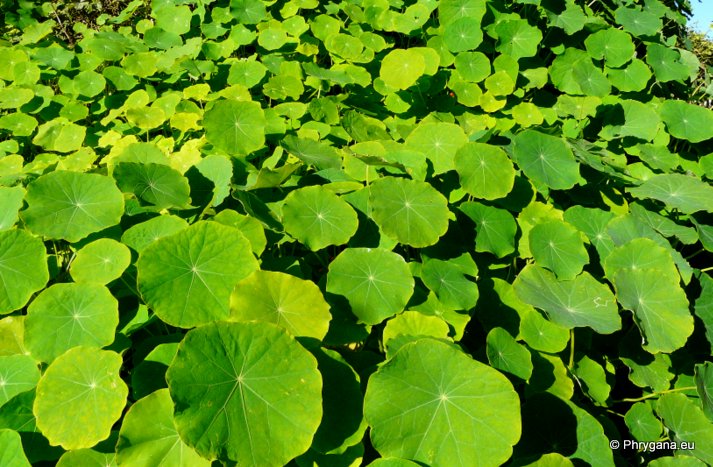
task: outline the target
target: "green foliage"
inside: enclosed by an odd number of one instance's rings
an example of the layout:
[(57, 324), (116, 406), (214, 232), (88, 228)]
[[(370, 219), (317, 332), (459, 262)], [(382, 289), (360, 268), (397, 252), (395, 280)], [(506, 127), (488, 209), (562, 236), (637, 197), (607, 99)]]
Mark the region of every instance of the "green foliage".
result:
[[(116, 0), (35, 2), (0, 0), (0, 465), (274, 465), (307, 466), (636, 465), (713, 464), (713, 378), (709, 360), (713, 343), (713, 112), (704, 105), (711, 95), (709, 42), (686, 30), (686, 0), (379, 0), (320, 2), (316, 0)], [(623, 441), (670, 443), (656, 451), (628, 448)]]

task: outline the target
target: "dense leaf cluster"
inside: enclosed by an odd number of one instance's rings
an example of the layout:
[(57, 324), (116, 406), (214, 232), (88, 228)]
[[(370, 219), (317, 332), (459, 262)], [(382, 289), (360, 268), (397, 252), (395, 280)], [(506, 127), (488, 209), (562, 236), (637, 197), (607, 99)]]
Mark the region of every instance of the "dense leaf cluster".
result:
[[(705, 68), (684, 42), (686, 2), (655, 0), (369, 0), (329, 2), (314, 0), (165, 0), (117, 2), (4, 2), (0, 60), (0, 381), (0, 464), (115, 465), (319, 465), (431, 466), (616, 464), (713, 465), (713, 288), (711, 252), (713, 248), (713, 111), (689, 102)], [(625, 440), (662, 446), (657, 450), (631, 447)], [(81, 3), (86, 15), (66, 20)]]

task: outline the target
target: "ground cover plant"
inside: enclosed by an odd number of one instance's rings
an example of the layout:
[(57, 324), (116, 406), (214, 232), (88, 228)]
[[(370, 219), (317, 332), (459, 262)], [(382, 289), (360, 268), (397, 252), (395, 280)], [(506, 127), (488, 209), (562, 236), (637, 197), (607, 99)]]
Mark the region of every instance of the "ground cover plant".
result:
[(2, 0), (0, 60), (0, 465), (333, 466), (617, 465), (713, 465), (713, 260), (713, 112), (695, 103), (713, 94), (707, 69), (686, 46), (684, 5), (661, 0), (342, 0), (183, 0), (40, 3)]

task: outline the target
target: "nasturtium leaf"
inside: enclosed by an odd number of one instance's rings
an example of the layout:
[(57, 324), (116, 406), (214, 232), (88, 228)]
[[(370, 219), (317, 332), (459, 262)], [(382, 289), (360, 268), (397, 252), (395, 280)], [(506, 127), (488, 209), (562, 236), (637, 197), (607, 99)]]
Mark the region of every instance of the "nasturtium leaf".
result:
[(610, 253), (604, 260), (602, 264), (607, 277), (612, 278), (620, 271), (656, 270), (662, 276), (669, 278), (672, 282), (677, 283), (679, 279), (679, 275), (673, 260), (668, 251), (649, 238), (636, 238), (613, 249)]
[(28, 350), (36, 359), (45, 362), (50, 362), (71, 348), (79, 346), (91, 346), (102, 347), (112, 343), (119, 320), (118, 302), (104, 285), (89, 283), (57, 283), (46, 289), (30, 304), (25, 322), (25, 342)]
[(120, 277), (129, 265), (131, 261), (131, 254), (129, 249), (126, 245), (109, 238), (101, 238), (84, 246), (77, 254), (70, 267), (70, 273), (75, 281), (89, 283), (106, 284)]
[(685, 395), (680, 393), (663, 394), (656, 403), (656, 412), (662, 420), (667, 429), (673, 434), (672, 438), (679, 443), (685, 441), (690, 445), (695, 445), (695, 449), (677, 450), (678, 453), (694, 456), (709, 465), (713, 463), (713, 422), (708, 420), (699, 406)]
[(33, 409), (38, 429), (53, 445), (60, 445), (67, 450), (71, 450), (91, 447), (108, 437), (112, 426), (120, 417), (127, 400), (128, 388), (118, 374), (122, 364), (122, 358), (115, 352), (100, 350), (93, 347), (75, 347), (62, 354), (50, 364), (38, 383)]
[(171, 466), (182, 467), (206, 467), (210, 465), (210, 461), (200, 456), (180, 439), (175, 426), (173, 417), (174, 407), (168, 389), (161, 389), (141, 399), (134, 403), (124, 417), (119, 434), (119, 440), (117, 444), (117, 462), (121, 465), (130, 465), (150, 467), (158, 466), (167, 467)]
[(424, 153), (433, 165), (434, 176), (455, 169), (454, 160), (457, 151), (468, 142), (468, 138), (462, 128), (454, 124), (441, 122), (437, 123), (430, 122), (419, 124), (409, 135), (406, 139), (406, 146), (411, 149)]
[(522, 338), (528, 346), (539, 351), (555, 353), (564, 349), (568, 342), (570, 337), (568, 329), (545, 318), (541, 313), (530, 307), (520, 312), (521, 317), (519, 331)]
[(713, 111), (704, 107), (675, 100), (665, 100), (659, 109), (661, 118), (666, 125), (669, 133), (674, 137), (687, 140), (693, 143), (701, 142), (713, 138)]
[(697, 458), (690, 456), (678, 454), (674, 456), (665, 456), (654, 459), (648, 464), (652, 467), (705, 467), (707, 464)]
[(466, 191), (477, 198), (491, 200), (505, 197), (513, 188), (516, 173), (512, 163), (503, 150), (499, 147), (481, 143), (469, 142), (456, 151), (454, 160), (455, 168), (458, 173), (461, 184)]
[(635, 47), (630, 35), (624, 31), (612, 28), (607, 28), (590, 35), (585, 41), (585, 46), (592, 57), (596, 59), (604, 59), (607, 66), (614, 68), (620, 67), (626, 64), (634, 57)]
[(0, 129), (5, 129), (11, 132), (15, 136), (31, 136), (38, 124), (35, 118), (26, 114), (16, 112), (0, 117)]
[(435, 293), (441, 303), (454, 309), (469, 310), (475, 306), (479, 296), (477, 284), (473, 281), (468, 279), (461, 267), (452, 261), (447, 261), (436, 259), (431, 259), (424, 262), (421, 271), (421, 278), (426, 286)]
[(25, 189), (21, 187), (0, 187), (0, 231), (8, 230), (15, 225), (18, 220), (18, 212), (22, 206), (25, 193)]
[(625, 415), (624, 420), (631, 433), (637, 441), (644, 442), (659, 439), (663, 430), (663, 426), (660, 420), (654, 415), (652, 405), (645, 402), (637, 402), (629, 409)]
[(526, 130), (513, 137), (512, 157), (524, 173), (534, 181), (553, 189), (570, 189), (580, 180), (579, 165), (572, 152), (563, 139), (533, 130)]
[(536, 55), (539, 46), (542, 41), (542, 33), (540, 29), (536, 27), (530, 26), (526, 20), (518, 19), (513, 20), (507, 20), (496, 23), (495, 32), (498, 37), (498, 43), (495, 49), (503, 54), (509, 55), (515, 59), (519, 59), (525, 57), (531, 57)]
[[(32, 100), (34, 96), (33, 91), (29, 89), (11, 86), (9, 87), (0, 88), (0, 109), (18, 109)], [(45, 129), (45, 126), (41, 127)]]
[(39, 126), (36, 134), (32, 140), (33, 144), (40, 146), (46, 150), (67, 153), (75, 151), (81, 147), (86, 135), (86, 127), (71, 122), (67, 119), (63, 117), (58, 117)]
[(204, 115), (203, 122), (206, 132), (206, 140), (218, 148), (232, 155), (246, 155), (258, 150), (263, 147), (265, 140), (265, 131), (266, 121), (264, 113), (259, 103), (255, 102), (241, 102), (229, 100), (222, 100), (215, 103)]
[(429, 183), (393, 177), (384, 177), (373, 182), (369, 187), (373, 218), (384, 234), (393, 239), (405, 244), (415, 247), (425, 247), (437, 243), (439, 238), (445, 234), (448, 228), (448, 219), (450, 214), (447, 199)]
[(704, 412), (709, 419), (713, 420), (713, 363), (709, 362), (695, 365), (695, 381), (697, 390), (702, 406)]
[(403, 310), (412, 294), (414, 287), (414, 280), (404, 259), (395, 253), (382, 249), (360, 248), (346, 248), (331, 262), (327, 278), (327, 292), (342, 295), (347, 299), (355, 316), (362, 322), (369, 324), (377, 324)]
[(213, 222), (202, 221), (169, 236), (163, 237), (143, 249), (137, 263), (139, 291), (147, 304), (159, 318), (171, 325), (187, 328), (227, 318), (229, 314), (230, 294), (236, 283), (258, 269), (258, 263), (253, 255), (249, 242), (237, 229)]
[(449, 340), (449, 336), (450, 330), (447, 322), (440, 317), (429, 315), (416, 311), (406, 311), (389, 320), (384, 328), (382, 337), (386, 352), (387, 358), (391, 357), (402, 347), (406, 344), (424, 337), (432, 337), (436, 339)]
[(231, 310), (229, 320), (234, 321), (264, 321), (283, 327), (294, 336), (307, 336), (322, 340), (327, 332), (331, 318), (328, 305), (319, 289), (313, 282), (301, 279), (285, 273), (259, 270), (238, 283), (231, 294), (230, 305)]
[(204, 457), (236, 461), (241, 465), (260, 466), (284, 465), (291, 459), (307, 451), (322, 417), (322, 380), (318, 371), (316, 359), (281, 328), (267, 323), (234, 323), (216, 322), (190, 331), (183, 340), (167, 374), (169, 389), (176, 406), (174, 418), (180, 438)]
[(190, 189), (188, 181), (180, 172), (164, 164), (123, 162), (116, 165), (113, 174), (119, 188), (126, 193), (132, 193), (140, 199), (161, 209), (170, 208), (184, 208), (190, 204)]
[(633, 92), (640, 91), (646, 88), (647, 84), (652, 76), (652, 72), (641, 59), (635, 59), (623, 69), (607, 69), (607, 77), (613, 86), (623, 92)]
[(329, 245), (343, 245), (357, 232), (358, 220), (356, 212), (349, 204), (337, 195), (322, 186), (311, 186), (294, 190), (285, 198), (282, 210), (283, 217), (282, 221), (286, 231), (315, 252)]
[(488, 77), (491, 73), (491, 65), (490, 61), (486, 55), (480, 52), (462, 52), (455, 56), (454, 62), (455, 67), (460, 77), (465, 80), (476, 83), (481, 81)]
[(446, 24), (443, 28), (443, 39), (444, 43), (450, 52), (454, 53), (467, 51), (476, 49), (483, 42), (483, 35), (480, 20), (473, 17), (467, 16), (455, 20)]
[(378, 467), (416, 467), (420, 465), (407, 459), (397, 458), (393, 457), (382, 457), (375, 460), (368, 465)]
[(44, 288), (49, 278), (49, 274), (45, 246), (39, 238), (33, 236), (24, 230), (7, 230), (0, 232), (0, 283), (6, 285), (0, 289), (0, 314), (5, 314), (23, 307), (34, 293)]
[(139, 253), (146, 247), (161, 238), (178, 232), (188, 227), (188, 223), (181, 218), (170, 215), (161, 215), (135, 225), (126, 230), (121, 237), (121, 241)]
[(17, 395), (24, 392), (32, 390), (36, 385), (40, 378), (40, 372), (36, 362), (33, 358), (27, 355), (18, 354), (14, 355), (0, 356), (0, 407)]
[[(560, 357), (556, 355), (551, 355), (540, 352), (531, 351), (533, 367), (533, 373), (525, 389), (525, 395), (530, 400), (534, 394), (546, 392), (554, 395), (563, 400), (568, 400), (574, 395), (574, 383), (571, 377), (571, 371), (565, 365)], [(527, 432), (522, 440), (527, 440)]]
[(617, 23), (623, 26), (624, 30), (635, 36), (650, 36), (658, 34), (662, 28), (662, 22), (659, 16), (653, 13), (641, 10), (637, 8), (629, 8), (621, 5), (615, 12), (615, 18)]
[(10, 429), (2, 428), (4, 429), (0, 429), (0, 465), (7, 467), (30, 467), (31, 465), (27, 458), (23, 449), (22, 440), (18, 432)]
[(444, 25), (452, 22), (458, 19), (466, 17), (474, 18), (480, 21), (483, 17), (487, 9), (486, 0), (441, 0), (438, 5), (438, 10), (439, 22)]
[(488, 334), (486, 338), (486, 352), (488, 360), (493, 368), (512, 374), (526, 381), (530, 378), (533, 370), (531, 355), (527, 348), (521, 344), (504, 329), (500, 327), (494, 327)]
[(528, 265), (521, 271), (513, 285), (515, 291), (520, 299), (529, 304), (545, 311), (553, 322), (569, 328), (588, 326), (600, 334), (609, 334), (621, 329), (621, 320), (613, 294), (607, 286), (600, 283), (587, 272), (581, 274), (572, 280), (557, 280), (551, 272), (534, 265)]
[(25, 200), (28, 206), (20, 214), (28, 229), (33, 233), (54, 239), (62, 239), (75, 242), (93, 233), (118, 224), (124, 210), (124, 197), (111, 178), (97, 174), (61, 171), (53, 171), (39, 177), (28, 185)]
[(253, 217), (247, 215), (241, 214), (229, 209), (224, 209), (215, 216), (213, 220), (222, 224), (237, 228), (249, 241), (255, 255), (259, 257), (266, 248), (267, 242), (265, 230), (259, 220)]
[(102, 75), (94, 71), (89, 70), (85, 70), (76, 75), (73, 80), (73, 87), (76, 94), (87, 97), (93, 97), (103, 92), (106, 85), (106, 80)]
[(238, 84), (250, 88), (261, 82), (266, 73), (267, 69), (261, 62), (254, 60), (241, 60), (232, 64), (230, 68), (227, 83), (233, 85)]
[(187, 5), (173, 6), (169, 3), (165, 3), (159, 7), (154, 7), (153, 11), (153, 15), (156, 19), (156, 26), (166, 31), (179, 35), (185, 34), (190, 30), (192, 13), (190, 9)]
[(427, 337), (405, 345), (370, 377), (365, 396), (365, 416), (371, 428), (371, 441), (380, 455), (407, 458), (434, 466), (500, 465), (508, 459), (521, 433), (519, 399), (511, 384), (501, 373), (471, 358), (453, 346)]
[(287, 150), (292, 154), (307, 164), (313, 165), (320, 169), (339, 169), (342, 163), (340, 156), (334, 148), (326, 143), (310, 139), (288, 136), (282, 142)]
[(657, 81), (662, 82), (676, 81), (681, 82), (688, 79), (690, 74), (687, 66), (683, 63), (681, 55), (677, 50), (660, 44), (652, 43), (647, 45), (646, 52), (646, 61), (653, 71)]
[(568, 223), (558, 220), (552, 220), (535, 225), (531, 230), (529, 236), (530, 249), (536, 262), (552, 271), (561, 279), (574, 279), (589, 261), (588, 254), (584, 246), (581, 233)]
[(674, 208), (686, 214), (690, 214), (700, 211), (713, 212), (713, 186), (697, 178), (686, 175), (673, 173), (669, 174), (656, 174), (637, 187), (630, 188), (629, 192), (634, 196), (641, 199), (651, 198), (661, 201), (670, 208)]
[(642, 270), (619, 270), (612, 279), (617, 293), (617, 299), (623, 307), (634, 312), (636, 323), (641, 329), (645, 342), (644, 349), (651, 353), (665, 352), (669, 353), (682, 347), (692, 333), (694, 328), (693, 317), (689, 311), (688, 301), (684, 292), (680, 287), (678, 277), (674, 278), (656, 269), (644, 269)]
[(609, 396), (612, 387), (607, 383), (605, 370), (598, 362), (585, 355), (576, 362), (573, 370), (574, 374), (581, 384), (583, 390), (596, 404), (604, 406)]
[(117, 467), (116, 459), (116, 455), (114, 452), (110, 453), (100, 452), (96, 450), (85, 448), (86, 449), (81, 449), (64, 452), (57, 462), (56, 467), (75, 467), (79, 466), (88, 467)]
[(509, 211), (473, 202), (467, 202), (460, 205), (459, 209), (475, 222), (476, 235), (475, 251), (480, 252), (489, 252), (501, 258), (515, 251), (515, 236), (517, 232), (517, 223)]
[(424, 74), (426, 66), (424, 56), (416, 51), (405, 49), (394, 49), (387, 54), (381, 61), (379, 76), (387, 85), (397, 89), (406, 89), (415, 84), (418, 79)]

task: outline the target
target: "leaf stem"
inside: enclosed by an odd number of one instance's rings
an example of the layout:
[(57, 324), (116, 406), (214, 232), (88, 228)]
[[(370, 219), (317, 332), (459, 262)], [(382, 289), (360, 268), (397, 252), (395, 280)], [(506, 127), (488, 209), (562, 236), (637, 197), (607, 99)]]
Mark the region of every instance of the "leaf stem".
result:
[(655, 398), (665, 394), (677, 392), (688, 391), (698, 389), (694, 386), (687, 387), (675, 388), (652, 393), (636, 398), (626, 398), (618, 400), (612, 401), (616, 403), (621, 402), (637, 402), (652, 398)]
[(572, 371), (574, 363), (575, 342), (574, 331), (572, 328), (570, 331), (570, 351), (568, 367), (570, 371)]

